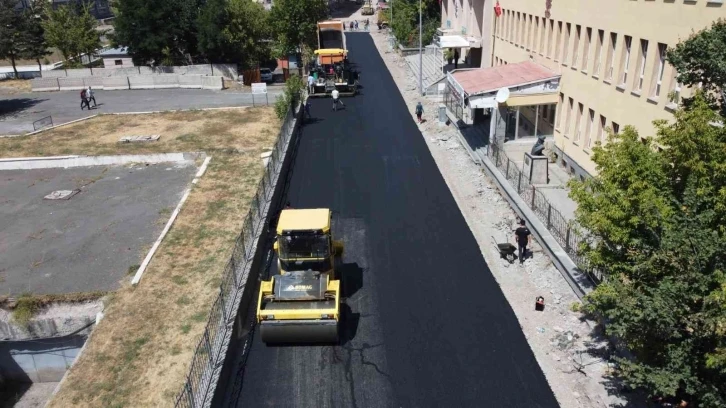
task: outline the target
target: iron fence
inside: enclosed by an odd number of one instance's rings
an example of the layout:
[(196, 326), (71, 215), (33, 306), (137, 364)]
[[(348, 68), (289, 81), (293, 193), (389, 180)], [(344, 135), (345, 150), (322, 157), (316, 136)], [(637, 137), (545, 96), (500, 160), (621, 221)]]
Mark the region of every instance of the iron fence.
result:
[(53, 125), (52, 116), (48, 116), (43, 118), (42, 118), (33, 122), (33, 125), (34, 131), (50, 126), (51, 128)]
[(582, 246), (588, 244), (585, 236), (579, 232), (577, 227), (572, 221), (568, 220), (550, 203), (542, 192), (529, 183), (515, 162), (508, 158), (503, 150), (496, 144), (490, 144), (488, 152), (489, 157), (502, 172), (512, 187), (516, 189), (518, 194), (530, 208), (546, 226), (548, 230), (562, 247), (576, 265), (595, 283), (599, 283), (602, 279), (601, 272), (589, 267), (586, 259), (581, 252)]
[(246, 284), (255, 251), (255, 241), (266, 227), (265, 222), (267, 207), (273, 197), (276, 179), (282, 169), (283, 157), (294, 131), (295, 108), (291, 108), (286, 115), (278, 138), (260, 181), (255, 195), (250, 202), (250, 207), (242, 225), (240, 233), (236, 238), (232, 254), (224, 269), (217, 297), (213, 304), (203, 333), (199, 338), (184, 385), (175, 400), (175, 407), (190, 408), (207, 405), (211, 401), (215, 375), (220, 369), (225, 359), (226, 349), (223, 342), (231, 336), (238, 305)]

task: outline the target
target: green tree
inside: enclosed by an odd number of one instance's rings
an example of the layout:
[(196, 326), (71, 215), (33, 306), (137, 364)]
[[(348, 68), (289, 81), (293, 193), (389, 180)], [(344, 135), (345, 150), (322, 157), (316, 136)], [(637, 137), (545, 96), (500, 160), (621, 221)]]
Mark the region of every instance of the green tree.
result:
[(247, 68), (255, 67), (270, 57), (268, 14), (261, 4), (246, 0), (210, 0), (201, 11), (198, 24), (199, 30), (199, 49), (210, 61), (221, 62), (236, 62)]
[(0, 0), (0, 59), (9, 59), (12, 65), (16, 78), (18, 74), (16, 64), (16, 60), (22, 57), (22, 20), (21, 16), (15, 9), (17, 2), (14, 0)]
[(643, 141), (633, 128), (628, 127), (619, 135), (610, 135), (607, 145), (594, 148), (593, 157), (599, 172), (593, 179), (572, 182), (572, 196), (578, 204), (577, 220), (590, 235), (590, 245), (582, 249), (591, 263), (605, 272), (606, 280), (586, 297), (585, 310), (604, 319), (607, 333), (617, 338), (633, 358), (616, 358), (617, 374), (631, 387), (645, 391), (651, 396), (692, 402), (701, 407), (726, 407), (726, 287), (726, 253), (723, 249), (726, 231), (726, 129), (712, 125), (720, 117), (711, 108), (702, 92), (697, 92), (688, 108), (676, 112), (675, 123), (656, 121), (658, 145), (664, 150), (656, 151), (650, 138)]
[(52, 53), (48, 49), (48, 45), (45, 38), (45, 31), (43, 27), (43, 9), (35, 3), (31, 3), (29, 8), (26, 9), (23, 16), (23, 29), (22, 52), (23, 57), (27, 59), (32, 59), (36, 61), (40, 70), (42, 70), (40, 59)]
[(81, 63), (80, 56), (85, 53), (90, 55), (101, 46), (100, 37), (101, 33), (96, 29), (97, 22), (90, 12), (90, 8), (87, 4), (77, 7), (69, 6), (61, 6), (53, 9), (52, 4), (48, 2), (45, 12), (46, 17), (42, 23), (48, 45), (57, 48), (63, 56), (68, 65), (77, 65)]
[[(402, 44), (407, 47), (417, 47), (419, 43), (419, 0), (399, 0), (394, 3), (393, 8), (389, 8), (386, 12), (386, 18), (394, 23), (390, 26), (396, 39)], [(431, 43), (436, 30), (440, 26), (441, 12), (441, 7), (438, 0), (424, 0), (422, 3), (422, 12), (421, 16), (423, 24), (423, 28), (422, 45), (425, 46)]]
[(304, 48), (317, 49), (317, 22), (324, 20), (328, 17), (328, 4), (326, 0), (276, 0), (272, 7), (269, 20), (275, 42), (274, 54), (278, 57), (285, 57), (291, 54), (301, 55)]
[(197, 41), (197, 21), (203, 0), (169, 0), (159, 1), (137, 0), (116, 0), (115, 5), (116, 17), (114, 22), (115, 32), (112, 38), (112, 43), (116, 46), (126, 46), (136, 63), (142, 65), (150, 64), (159, 65), (163, 61), (167, 64), (191, 63), (198, 52)]
[(291, 75), (286, 81), (283, 93), (276, 100), (274, 105), (277, 117), (282, 120), (284, 119), (290, 109), (294, 109), (295, 107), (300, 101), (302, 93), (305, 88), (305, 84), (300, 76), (296, 75)]
[[(710, 27), (692, 35), (685, 41), (681, 42), (675, 47), (667, 51), (667, 61), (674, 66), (678, 73), (678, 81), (686, 86), (693, 87), (701, 84), (706, 92), (705, 96), (713, 107), (721, 106), (722, 115), (726, 115), (726, 109), (723, 92), (726, 88), (726, 47), (726, 20), (718, 19)], [(690, 101), (690, 97), (682, 101), (687, 105)]]

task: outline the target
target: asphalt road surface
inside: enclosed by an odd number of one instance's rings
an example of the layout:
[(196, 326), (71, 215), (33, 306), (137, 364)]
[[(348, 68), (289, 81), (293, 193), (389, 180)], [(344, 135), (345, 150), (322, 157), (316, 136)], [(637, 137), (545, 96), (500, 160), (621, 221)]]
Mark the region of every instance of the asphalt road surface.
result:
[(238, 387), (227, 389), (227, 407), (557, 407), (556, 401), (522, 333), (515, 316), (482, 257), (481, 252), (369, 35), (352, 33), (347, 36), (351, 60), (359, 65), (363, 80), (362, 94), (345, 100), (346, 110), (331, 112), (331, 99), (312, 101), (313, 122), (304, 127), (287, 197), (296, 208), (328, 207), (334, 210), (334, 234), (345, 242), (343, 278), (348, 312), (341, 346), (297, 346), (267, 347), (256, 334), (245, 364), (233, 372)]
[(116, 113), (209, 108), (246, 106), (274, 103), (275, 97), (281, 93), (281, 88), (269, 88), (268, 99), (263, 95), (255, 95), (231, 91), (220, 91), (189, 89), (173, 89), (113, 91), (95, 91), (95, 97), (98, 104), (97, 108), (90, 110), (80, 110), (80, 91), (42, 92), (5, 96), (0, 96), (0, 135), (20, 134), (33, 131), (33, 121), (52, 115), (53, 124), (59, 124), (101, 113)]

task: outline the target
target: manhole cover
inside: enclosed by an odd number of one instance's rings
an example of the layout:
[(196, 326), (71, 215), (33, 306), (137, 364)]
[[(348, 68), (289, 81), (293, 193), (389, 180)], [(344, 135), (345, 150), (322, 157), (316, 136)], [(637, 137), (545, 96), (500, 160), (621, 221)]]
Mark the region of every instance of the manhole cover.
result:
[(77, 189), (74, 190), (60, 190), (54, 191), (51, 193), (45, 196), (44, 199), (51, 200), (67, 200), (74, 196), (75, 195), (81, 191)]

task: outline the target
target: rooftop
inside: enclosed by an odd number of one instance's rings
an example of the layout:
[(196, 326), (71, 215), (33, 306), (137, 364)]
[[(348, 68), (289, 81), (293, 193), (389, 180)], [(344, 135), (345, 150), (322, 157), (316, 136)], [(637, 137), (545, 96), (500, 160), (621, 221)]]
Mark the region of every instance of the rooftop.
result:
[(526, 61), (520, 63), (497, 66), (488, 68), (453, 71), (452, 74), (454, 78), (468, 95), (473, 95), (494, 92), (502, 88), (508, 88), (530, 84), (558, 78), (560, 75), (541, 65), (530, 61)]
[(111, 48), (99, 54), (99, 56), (103, 57), (114, 56), (128, 56), (128, 54), (127, 47), (119, 47), (117, 48)]
[(330, 213), (329, 209), (289, 209), (282, 211), (278, 223), (277, 234), (283, 233), (281, 227), (283, 225), (285, 230), (320, 230), (327, 231), (330, 226)]

